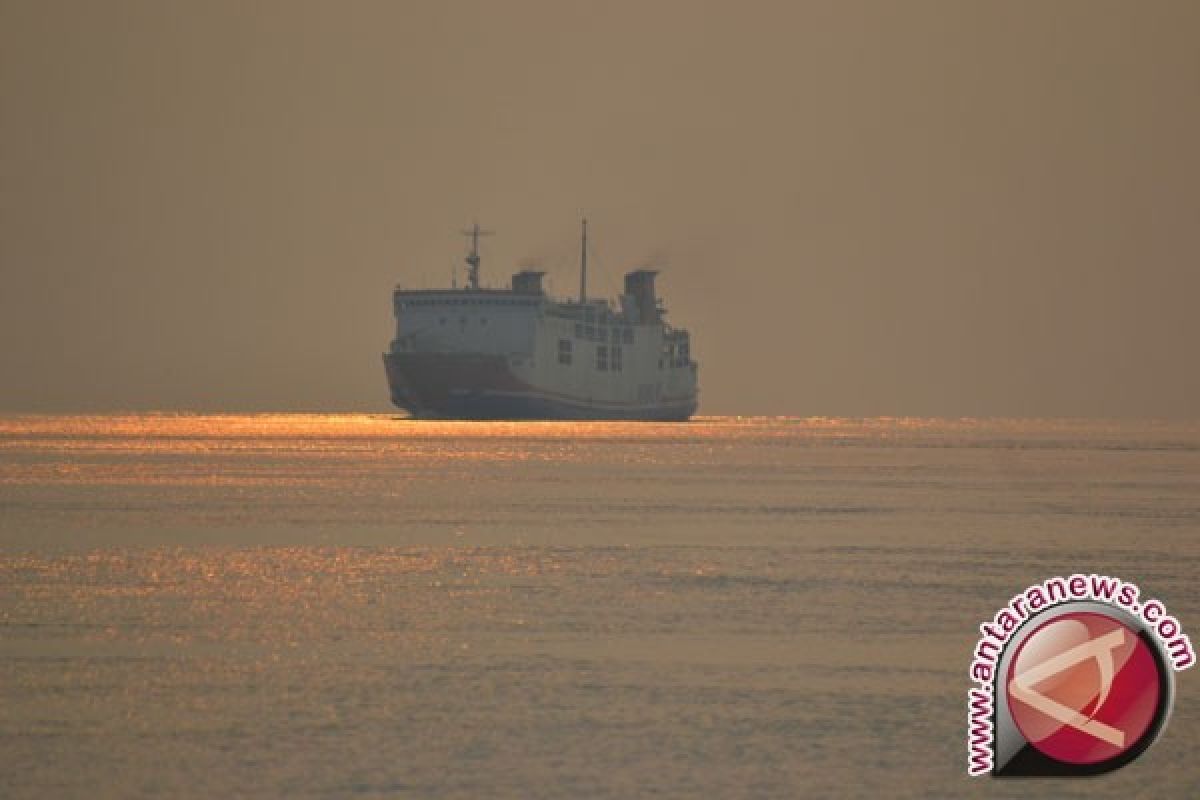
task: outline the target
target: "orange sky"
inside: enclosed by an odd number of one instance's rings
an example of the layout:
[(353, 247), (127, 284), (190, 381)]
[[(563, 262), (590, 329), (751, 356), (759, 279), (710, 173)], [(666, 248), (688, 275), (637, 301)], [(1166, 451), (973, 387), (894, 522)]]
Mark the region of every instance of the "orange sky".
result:
[(559, 294), (575, 290), (577, 218), (586, 211), (595, 243), (590, 286), (612, 294), (627, 267), (656, 263), (674, 323), (691, 328), (701, 369), (702, 413), (1145, 416), (1196, 417), (1200, 408), (1200, 197), (1200, 5), (1189, 2), (481, 3), (0, 3), (0, 410), (96, 410), (148, 408), (388, 410), (380, 355), (391, 335), (390, 286), (445, 284), (464, 247), (457, 230), (476, 218), (499, 233), (485, 242), (483, 280), (502, 283), (518, 264), (541, 264)]

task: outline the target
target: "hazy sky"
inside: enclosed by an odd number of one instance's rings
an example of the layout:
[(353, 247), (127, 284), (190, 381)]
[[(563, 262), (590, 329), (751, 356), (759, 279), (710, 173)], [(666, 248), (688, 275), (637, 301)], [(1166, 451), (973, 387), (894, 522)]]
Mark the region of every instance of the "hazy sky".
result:
[(559, 294), (576, 291), (578, 217), (586, 212), (596, 244), (590, 286), (614, 294), (626, 268), (657, 263), (673, 322), (691, 329), (701, 373), (702, 414), (1200, 416), (1200, 2), (566, 2), (12, 2), (0, 0), (0, 408), (9, 410), (216, 409), (389, 409), (380, 355), (392, 335), (391, 287), (445, 285), (464, 248), (457, 231), (475, 219), (498, 232), (484, 248), (483, 280), (502, 284), (518, 264), (541, 264)]

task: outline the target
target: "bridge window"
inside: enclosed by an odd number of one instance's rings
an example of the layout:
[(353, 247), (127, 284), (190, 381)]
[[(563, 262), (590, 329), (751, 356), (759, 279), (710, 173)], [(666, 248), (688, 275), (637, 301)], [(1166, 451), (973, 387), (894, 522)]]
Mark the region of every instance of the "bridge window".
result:
[(622, 371), (623, 364), (622, 363), (622, 347), (619, 345), (614, 345), (611, 350), (611, 367), (613, 371)]
[(596, 350), (596, 369), (600, 371), (608, 371), (608, 348), (604, 345), (597, 345)]

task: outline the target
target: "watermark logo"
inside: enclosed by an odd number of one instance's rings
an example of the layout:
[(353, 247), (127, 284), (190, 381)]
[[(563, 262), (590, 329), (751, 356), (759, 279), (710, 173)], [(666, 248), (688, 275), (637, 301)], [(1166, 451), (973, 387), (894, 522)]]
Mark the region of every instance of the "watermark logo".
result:
[(1174, 695), (1173, 673), (1195, 664), (1195, 653), (1180, 624), (1157, 599), (1140, 603), (1140, 590), (1133, 584), (1105, 576), (1075, 575), (1065, 578), (1052, 578), (1019, 594), (989, 622), (983, 624), (970, 669), (975, 686), (968, 692), (968, 772), (973, 775), (1088, 775), (1111, 771), (1130, 762), (1147, 749), (1165, 728)]

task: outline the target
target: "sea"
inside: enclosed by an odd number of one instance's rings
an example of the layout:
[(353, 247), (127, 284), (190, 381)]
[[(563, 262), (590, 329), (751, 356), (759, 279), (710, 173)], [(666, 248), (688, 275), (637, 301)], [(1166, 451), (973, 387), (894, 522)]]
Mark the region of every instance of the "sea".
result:
[(0, 798), (411, 797), (415, 798), (1200, 797), (1200, 668), (1177, 674), (1174, 710), (1160, 739), (1132, 765), (1095, 779), (1001, 779), (967, 777), (967, 674), (980, 627), (1017, 592), (1050, 576), (1093, 572), (1129, 580), (1162, 601), (1200, 643), (1200, 423), (1068, 420), (704, 417), (685, 423), (415, 421), (381, 414), (208, 415), (162, 413), (82, 416), (0, 415)]

